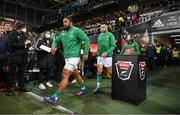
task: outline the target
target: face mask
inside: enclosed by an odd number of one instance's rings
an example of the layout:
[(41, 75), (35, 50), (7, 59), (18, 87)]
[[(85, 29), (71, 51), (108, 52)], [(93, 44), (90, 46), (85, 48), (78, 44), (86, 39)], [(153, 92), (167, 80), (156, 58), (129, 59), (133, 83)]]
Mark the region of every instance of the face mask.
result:
[(26, 28), (22, 28), (22, 32), (26, 33), (27, 29)]
[(46, 39), (47, 38), (50, 38), (50, 34), (45, 34)]
[(128, 41), (132, 40), (131, 36), (129, 35), (128, 35), (126, 40)]

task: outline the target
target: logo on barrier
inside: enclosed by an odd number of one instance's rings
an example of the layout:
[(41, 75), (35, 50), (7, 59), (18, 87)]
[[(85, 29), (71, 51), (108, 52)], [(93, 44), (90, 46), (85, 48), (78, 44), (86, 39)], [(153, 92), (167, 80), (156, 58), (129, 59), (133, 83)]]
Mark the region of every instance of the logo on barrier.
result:
[(119, 78), (124, 81), (130, 79), (131, 74), (134, 66), (135, 65), (131, 63), (133, 62), (123, 61), (117, 61), (119, 62), (115, 63), (117, 74), (118, 74), (118, 78)]
[(159, 18), (153, 25), (152, 27), (154, 28), (157, 27), (164, 27), (165, 26)]
[(139, 65), (139, 75), (141, 80), (144, 80), (145, 78), (146, 63), (144, 62), (140, 62)]
[(169, 16), (167, 20), (169, 23), (169, 21), (172, 22), (177, 20), (177, 17), (175, 16)]

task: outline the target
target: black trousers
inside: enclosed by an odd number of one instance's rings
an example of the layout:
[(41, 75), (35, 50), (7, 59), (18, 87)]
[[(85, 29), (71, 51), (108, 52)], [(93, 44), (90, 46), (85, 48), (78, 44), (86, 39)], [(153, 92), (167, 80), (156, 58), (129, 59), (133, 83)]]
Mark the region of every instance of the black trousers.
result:
[(39, 81), (37, 82), (41, 83), (49, 81), (51, 79), (52, 71), (50, 68), (40, 68), (39, 79)]
[[(84, 68), (84, 73), (86, 76), (87, 77), (96, 76), (96, 68), (92, 66), (94, 65), (85, 65)], [(89, 72), (91, 72), (91, 76), (89, 76)]]
[(10, 66), (9, 70), (8, 83), (9, 84), (13, 84), (13, 78), (15, 77), (16, 78), (18, 82), (19, 90), (23, 90), (24, 88), (24, 83), (25, 81), (24, 76), (25, 64), (18, 64), (12, 63), (8, 66)]
[(9, 65), (4, 65), (4, 64), (0, 66), (0, 77), (2, 77), (2, 79), (1, 80), (5, 82), (5, 85), (7, 89), (7, 92), (11, 92), (12, 91), (13, 83), (14, 78), (11, 76), (10, 75), (9, 69)]
[(173, 65), (179, 65), (179, 59), (175, 57), (173, 57)]
[(148, 57), (147, 60), (147, 66), (150, 71), (152, 71), (154, 66), (154, 57)]
[(155, 57), (157, 57), (155, 61), (155, 64), (157, 70), (161, 65), (162, 67), (162, 63), (163, 63), (161, 58), (159, 53), (158, 55), (157, 53), (157, 56)]

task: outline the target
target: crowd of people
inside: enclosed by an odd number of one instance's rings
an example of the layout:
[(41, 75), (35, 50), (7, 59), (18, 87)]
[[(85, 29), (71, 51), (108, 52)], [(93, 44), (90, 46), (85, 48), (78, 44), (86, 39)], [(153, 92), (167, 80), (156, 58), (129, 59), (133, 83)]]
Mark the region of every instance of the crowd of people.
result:
[(11, 95), (12, 93), (11, 89), (13, 84), (14, 80), (13, 80), (15, 76), (18, 81), (18, 86), (20, 91), (26, 91), (25, 87), (24, 86), (24, 71), (26, 62), (26, 58), (27, 54), (26, 49), (30, 50), (28, 49), (30, 48), (29, 45), (30, 41), (28, 40), (26, 40), (26, 38), (24, 34), (26, 32), (26, 28), (24, 28), (23, 24), (16, 24), (14, 28), (14, 30), (11, 23), (7, 22), (5, 22), (1, 27), (1, 31), (2, 31), (0, 46), (1, 44), (0, 53), (1, 53), (0, 56), (1, 73), (3, 73), (6, 79), (7, 85), (7, 95)]
[(147, 48), (145, 52), (145, 54), (147, 58), (147, 64), (149, 71), (157, 70), (161, 68), (166, 68), (170, 66), (176, 66), (180, 65), (180, 49), (178, 47), (168, 48), (167, 46), (163, 45), (158, 42), (154, 45), (151, 43), (149, 43)]
[[(90, 51), (90, 41), (87, 35), (87, 30), (86, 32), (72, 24), (72, 19), (69, 17), (65, 17), (63, 20), (63, 24), (64, 26), (61, 31), (59, 30), (48, 30), (38, 34), (34, 32), (27, 32), (25, 25), (18, 23), (14, 24), (10, 22), (3, 22), (0, 26), (0, 75), (4, 76), (7, 88), (6, 95), (10, 96), (14, 94), (14, 83), (17, 83), (16, 90), (21, 91), (28, 91), (25, 86), (24, 73), (29, 72), (26, 70), (34, 69), (35, 67), (39, 69), (37, 81), (40, 89), (44, 90), (48, 87), (53, 87), (52, 80), (57, 82), (61, 81), (59, 85), (59, 89), (51, 96), (44, 98), (48, 103), (55, 104), (60, 97), (67, 86), (69, 81), (70, 76), (74, 76), (75, 80), (80, 86), (80, 90), (75, 94), (78, 96), (83, 95), (86, 91), (86, 87), (84, 81), (81, 76), (89, 77), (90, 73), (93, 77), (97, 76), (97, 83), (95, 88), (93, 91), (95, 94), (100, 92), (100, 86), (103, 76), (103, 69), (106, 68), (106, 73), (104, 74), (107, 78), (111, 78), (112, 70), (111, 71), (112, 63), (112, 58), (113, 52), (120, 43), (121, 45), (120, 54), (125, 55), (130, 53), (134, 55), (136, 54), (139, 55), (144, 53), (147, 62), (148, 70), (152, 71), (157, 68), (157, 70), (162, 67), (166, 67), (170, 65), (174, 65), (176, 66), (180, 65), (180, 49), (175, 47), (172, 49), (166, 47), (158, 42), (154, 45), (151, 43), (149, 43), (147, 48), (143, 52), (139, 46), (133, 38), (129, 39), (125, 39), (125, 43), (120, 40), (115, 39), (116, 37), (107, 29), (112, 30), (109, 25), (109, 23), (102, 22), (102, 18), (99, 18), (98, 24), (94, 25), (93, 28), (96, 28), (99, 32), (95, 33), (99, 35), (97, 39), (98, 49), (97, 55), (93, 55)], [(86, 27), (86, 29), (91, 29), (94, 31), (91, 27)], [(110, 15), (105, 16), (110, 18)], [(47, 48), (51, 48), (50, 50)]]
[[(1, 74), (4, 74), (4, 76), (10, 76), (6, 79), (9, 89), (7, 90), (11, 90), (12, 84), (14, 78), (11, 76), (17, 76), (20, 78), (16, 78), (19, 83), (19, 90), (26, 90), (24, 87), (23, 77), (23, 73), (25, 73), (27, 69), (32, 69), (36, 67), (40, 70), (38, 77), (39, 89), (46, 89), (46, 86), (53, 87), (50, 81), (53, 80), (58, 81), (62, 80), (60, 78), (65, 62), (63, 52), (63, 46), (59, 47), (57, 52), (55, 56), (53, 56), (48, 53), (40, 48), (41, 45), (44, 45), (48, 47), (51, 47), (53, 40), (59, 36), (59, 32), (56, 30), (45, 31), (45, 32), (38, 34), (34, 32), (26, 32), (24, 25), (20, 24), (13, 25), (12, 23), (8, 22), (4, 22), (0, 27), (0, 47), (1, 45), (0, 54), (1, 52), (0, 58)], [(170, 65), (179, 65), (180, 61), (180, 55), (179, 48), (175, 47), (171, 49), (157, 42), (154, 46), (152, 43), (149, 43), (144, 53), (147, 59), (147, 65), (149, 70), (153, 70), (160, 67), (166, 67)], [(84, 61), (84, 67), (83, 69), (84, 73), (83, 75), (87, 77), (94, 76), (96, 75), (97, 69), (96, 71), (97, 61), (96, 56), (92, 56), (92, 52), (90, 52), (88, 61)], [(20, 36), (20, 40), (14, 40), (12, 39)], [(10, 54), (11, 59), (7, 58)], [(118, 40), (117, 40), (118, 42), (123, 42)], [(101, 25), (99, 22), (99, 26)], [(83, 68), (79, 68), (80, 70)], [(121, 44), (117, 43), (115, 44)], [(122, 49), (117, 49), (120, 50)]]
[[(115, 26), (113, 29), (113, 30), (117, 29), (116, 30), (123, 28), (124, 28), (137, 24), (145, 22), (150, 20), (150, 19), (155, 17), (159, 17), (161, 15), (166, 12), (178, 10), (180, 6), (180, 2), (178, 0), (166, 1), (165, 1), (161, 0), (163, 1), (158, 1), (151, 3), (145, 3), (144, 5), (138, 6), (137, 10), (136, 10), (132, 12), (127, 9), (123, 11), (109, 11), (100, 15), (95, 16), (87, 19), (85, 20), (81, 20), (77, 22), (76, 21), (76, 25), (84, 28), (85, 30), (90, 31), (90, 35), (92, 30), (90, 30), (96, 28), (96, 26), (98, 26), (100, 22), (104, 21), (108, 23), (111, 23), (111, 21), (115, 21)], [(94, 2), (96, 3), (98, 1), (92, 1), (91, 4), (87, 5), (87, 7), (94, 3)], [(105, 1), (103, 1), (99, 0), (100, 3)], [(96, 32), (97, 31), (93, 32), (96, 33)], [(158, 11), (160, 12), (155, 12)], [(150, 13), (152, 14), (147, 14)], [(147, 17), (152, 17), (150, 18)], [(173, 9), (175, 10), (172, 10)], [(147, 15), (144, 15), (145, 14)]]
[[(16, 87), (18, 91), (27, 91), (26, 87), (24, 85), (24, 75), (26, 71), (27, 73), (27, 69), (32, 69), (36, 66), (38, 69), (39, 67), (39, 73), (38, 78), (39, 88), (44, 89), (45, 89), (44, 83), (45, 85), (49, 87), (53, 87), (53, 86), (50, 82), (51, 79), (58, 79), (50, 77), (55, 76), (51, 74), (54, 73), (55, 67), (55, 61), (59, 61), (59, 63), (63, 64), (61, 60), (56, 60), (54, 56), (52, 56), (48, 53), (39, 48), (41, 47), (39, 46), (43, 45), (51, 47), (52, 41), (52, 39), (50, 39), (51, 35), (51, 31), (46, 31), (40, 34), (36, 34), (35, 32), (26, 32), (26, 29), (24, 25), (20, 23), (14, 24), (10, 22), (3, 22), (0, 29), (1, 33), (0, 36), (0, 74), (1, 78), (3, 75), (7, 86), (7, 90), (6, 95), (13, 95), (13, 88), (16, 82), (18, 85)], [(63, 58), (62, 54), (59, 55), (60, 59)], [(62, 68), (58, 67), (59, 71)], [(36, 53), (36, 56), (32, 56), (32, 54), (35, 55)]]
[[(50, 104), (55, 104), (60, 97), (67, 86), (70, 76), (74, 76), (75, 80), (80, 86), (80, 90), (75, 95), (79, 96), (83, 95), (86, 91), (86, 87), (84, 81), (81, 76), (82, 72), (83, 71), (79, 72), (78, 68), (78, 64), (82, 65), (81, 62), (87, 63), (85, 62), (89, 61), (88, 56), (91, 61), (91, 55), (89, 52), (90, 45), (90, 41), (87, 35), (79, 28), (72, 25), (72, 21), (70, 17), (64, 17), (63, 22), (64, 28), (57, 38), (55, 38), (55, 33), (51, 31), (46, 31), (40, 34), (32, 33), (27, 31), (24, 25), (20, 23), (13, 25), (9, 22), (4, 22), (1, 27), (1, 36), (0, 40), (1, 50), (0, 60), (1, 76), (5, 78), (7, 90), (6, 95), (11, 96), (15, 94), (13, 88), (15, 87), (17, 91), (21, 91), (25, 92), (29, 90), (25, 86), (25, 79), (24, 75), (26, 71), (28, 65), (30, 61), (28, 61), (28, 57), (34, 50), (37, 55), (37, 61), (35, 61), (39, 69), (38, 78), (38, 84), (40, 89), (44, 90), (48, 87), (53, 87), (51, 81), (55, 75), (54, 73), (58, 72), (58, 78), (62, 75), (59, 86), (58, 90), (52, 96), (43, 98)], [(116, 46), (115, 41), (114, 35), (110, 32), (108, 32), (108, 25), (104, 23), (105, 24), (101, 24), (101, 33), (98, 38), (99, 50), (97, 61), (97, 72), (94, 72), (94, 74), (97, 74), (97, 86), (93, 92), (94, 93), (98, 93), (100, 90), (100, 86), (102, 79), (103, 64), (107, 68), (107, 72), (111, 75), (112, 57), (113, 51)], [(14, 86), (14, 80), (18, 85)], [(63, 50), (58, 46), (63, 46)], [(48, 48), (52, 48), (48, 52)], [(104, 44), (105, 39), (106, 40), (106, 44)], [(95, 67), (92, 68), (96, 71)], [(35, 62), (32, 66), (34, 67)], [(108, 37), (109, 39), (104, 38)]]
[[(134, 4), (134, 6), (132, 5), (131, 7), (138, 7), (133, 11), (132, 11), (127, 8), (127, 9), (122, 11), (120, 10), (111, 10), (104, 12), (103, 13), (94, 15), (96, 14), (91, 15), (91, 14), (85, 19), (83, 18), (82, 20), (81, 18), (75, 21), (74, 24), (75, 25), (84, 29), (88, 35), (100, 34), (99, 27), (101, 22), (104, 22), (109, 23), (111, 30), (115, 31), (116, 30), (123, 29), (134, 25), (143, 23), (148, 21), (155, 17), (158, 17), (167, 12), (180, 10), (179, 9), (180, 7), (180, 2), (177, 0), (170, 0), (172, 1), (164, 0), (159, 0), (154, 2), (149, 2), (145, 3), (142, 5)], [(77, 13), (83, 11), (83, 9), (87, 9), (92, 10), (91, 8), (94, 6), (96, 6), (98, 4), (105, 4), (110, 2), (112, 1), (106, 0), (92, 0), (87, 4), (82, 6), (76, 10), (74, 11), (63, 14), (62, 13), (60, 17), (62, 17), (64, 15), (70, 15), (74, 16)], [(62, 29), (61, 27), (60, 31)]]

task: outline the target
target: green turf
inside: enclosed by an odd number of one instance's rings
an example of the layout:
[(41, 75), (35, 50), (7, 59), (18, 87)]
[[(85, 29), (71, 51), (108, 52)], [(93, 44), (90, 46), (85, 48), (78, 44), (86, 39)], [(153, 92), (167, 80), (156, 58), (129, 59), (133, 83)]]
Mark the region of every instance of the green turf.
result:
[[(69, 109), (76, 113), (86, 113), (92, 114), (94, 113), (99, 114), (103, 113), (110, 114), (124, 114), (128, 113), (129, 114), (136, 113), (138, 114), (143, 113), (147, 114), (158, 113), (180, 113), (180, 105), (179, 101), (180, 93), (180, 68), (172, 67), (149, 73), (148, 75), (147, 88), (147, 99), (143, 102), (137, 106), (138, 105), (133, 105), (122, 101), (112, 100), (111, 97), (111, 80), (105, 79), (102, 84), (103, 90), (102, 88), (103, 93), (96, 95), (92, 95), (92, 91), (95, 86), (95, 79), (90, 79), (86, 80), (86, 84), (88, 88), (87, 94), (81, 97), (76, 97), (75, 94), (78, 88), (77, 86), (71, 86), (66, 89), (62, 97), (58, 102), (60, 105)], [(46, 104), (40, 102), (22, 93), (16, 93), (16, 95), (12, 97), (8, 97), (1, 93), (0, 94), (0, 113), (24, 113), (22, 114), (28, 113), (32, 114), (51, 113), (55, 114), (58, 113), (62, 113), (50, 107)], [(33, 86), (31, 82), (27, 85), (32, 88), (32, 92), (42, 96), (52, 95), (56, 90), (56, 88), (49, 88), (44, 91), (39, 90), (37, 86)]]

